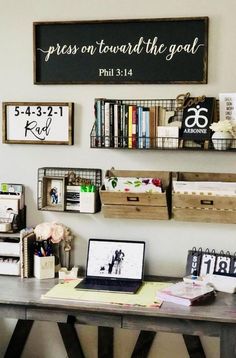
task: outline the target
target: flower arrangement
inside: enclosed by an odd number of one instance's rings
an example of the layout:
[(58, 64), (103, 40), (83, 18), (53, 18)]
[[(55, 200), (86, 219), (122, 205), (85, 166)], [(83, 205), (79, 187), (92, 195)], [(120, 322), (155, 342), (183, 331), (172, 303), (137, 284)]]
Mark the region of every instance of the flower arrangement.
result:
[(232, 121), (228, 120), (221, 120), (217, 122), (214, 122), (210, 125), (210, 129), (215, 132), (228, 132), (234, 135), (233, 130), (234, 132), (234, 127)]
[(64, 250), (66, 251), (70, 251), (71, 249), (71, 242), (73, 238), (73, 236), (70, 229), (63, 224), (55, 222), (45, 222), (40, 224), (39, 224), (35, 227), (34, 231), (36, 236), (36, 240), (39, 241), (45, 240), (49, 240), (54, 244), (58, 244), (63, 241), (64, 245)]

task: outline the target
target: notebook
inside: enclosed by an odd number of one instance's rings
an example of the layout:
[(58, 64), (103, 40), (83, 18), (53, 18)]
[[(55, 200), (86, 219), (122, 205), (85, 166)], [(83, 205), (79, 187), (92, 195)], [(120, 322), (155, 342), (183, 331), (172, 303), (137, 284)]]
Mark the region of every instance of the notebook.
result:
[(90, 239), (88, 245), (86, 272), (85, 278), (74, 288), (79, 289), (86, 289), (91, 290), (130, 293), (136, 293), (141, 286), (143, 279), (145, 246), (145, 242), (141, 241), (108, 240), (101, 239)]

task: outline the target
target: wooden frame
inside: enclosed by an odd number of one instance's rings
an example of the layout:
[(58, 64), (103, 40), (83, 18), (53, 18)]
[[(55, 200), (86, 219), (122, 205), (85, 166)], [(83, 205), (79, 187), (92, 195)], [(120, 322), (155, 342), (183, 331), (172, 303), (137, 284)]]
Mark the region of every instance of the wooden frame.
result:
[(196, 17), (192, 18), (174, 18), (88, 21), (54, 22), (37, 22), (33, 23), (34, 53), (34, 84), (65, 84), (78, 83), (85, 84), (90, 83), (94, 84), (143, 83), (149, 84), (158, 83), (207, 83), (208, 49), (208, 17)]
[(42, 210), (60, 211), (64, 211), (65, 203), (65, 177), (60, 177), (46, 176), (43, 178), (42, 203)]
[(73, 145), (73, 103), (59, 102), (3, 102), (2, 143), (17, 144), (56, 144)]

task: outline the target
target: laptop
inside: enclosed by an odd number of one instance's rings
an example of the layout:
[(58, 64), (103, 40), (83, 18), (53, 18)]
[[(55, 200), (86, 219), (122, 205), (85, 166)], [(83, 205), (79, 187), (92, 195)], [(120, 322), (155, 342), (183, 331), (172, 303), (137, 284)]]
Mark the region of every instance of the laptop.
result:
[(108, 240), (101, 239), (89, 239), (87, 256), (86, 275), (84, 279), (74, 288), (78, 289), (89, 290), (106, 291), (124, 293), (136, 293), (141, 286), (143, 281), (144, 267), (145, 242), (141, 241)]

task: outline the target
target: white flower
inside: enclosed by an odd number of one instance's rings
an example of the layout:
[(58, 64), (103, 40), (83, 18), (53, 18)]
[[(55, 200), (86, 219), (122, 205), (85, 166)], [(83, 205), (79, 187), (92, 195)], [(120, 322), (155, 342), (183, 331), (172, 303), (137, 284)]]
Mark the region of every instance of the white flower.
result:
[(65, 233), (65, 226), (62, 224), (56, 223), (52, 223), (51, 230), (51, 241), (54, 243), (58, 243), (62, 240), (64, 239)]
[(210, 129), (215, 132), (232, 132), (233, 130), (233, 125), (231, 121), (229, 120), (221, 120), (217, 122), (213, 122), (210, 126)]
[(34, 231), (36, 236), (36, 238), (38, 241), (42, 240), (46, 240), (51, 237), (51, 223), (45, 222), (40, 224), (39, 224), (35, 227)]
[(59, 243), (63, 240), (65, 244), (65, 247), (69, 248), (70, 250), (71, 246), (71, 242), (73, 238), (73, 236), (70, 229), (63, 224), (55, 222), (47, 223), (49, 222), (45, 222), (40, 224), (39, 224), (35, 227), (34, 231), (36, 236), (36, 238), (38, 241), (50, 239), (52, 243), (57, 244)]

